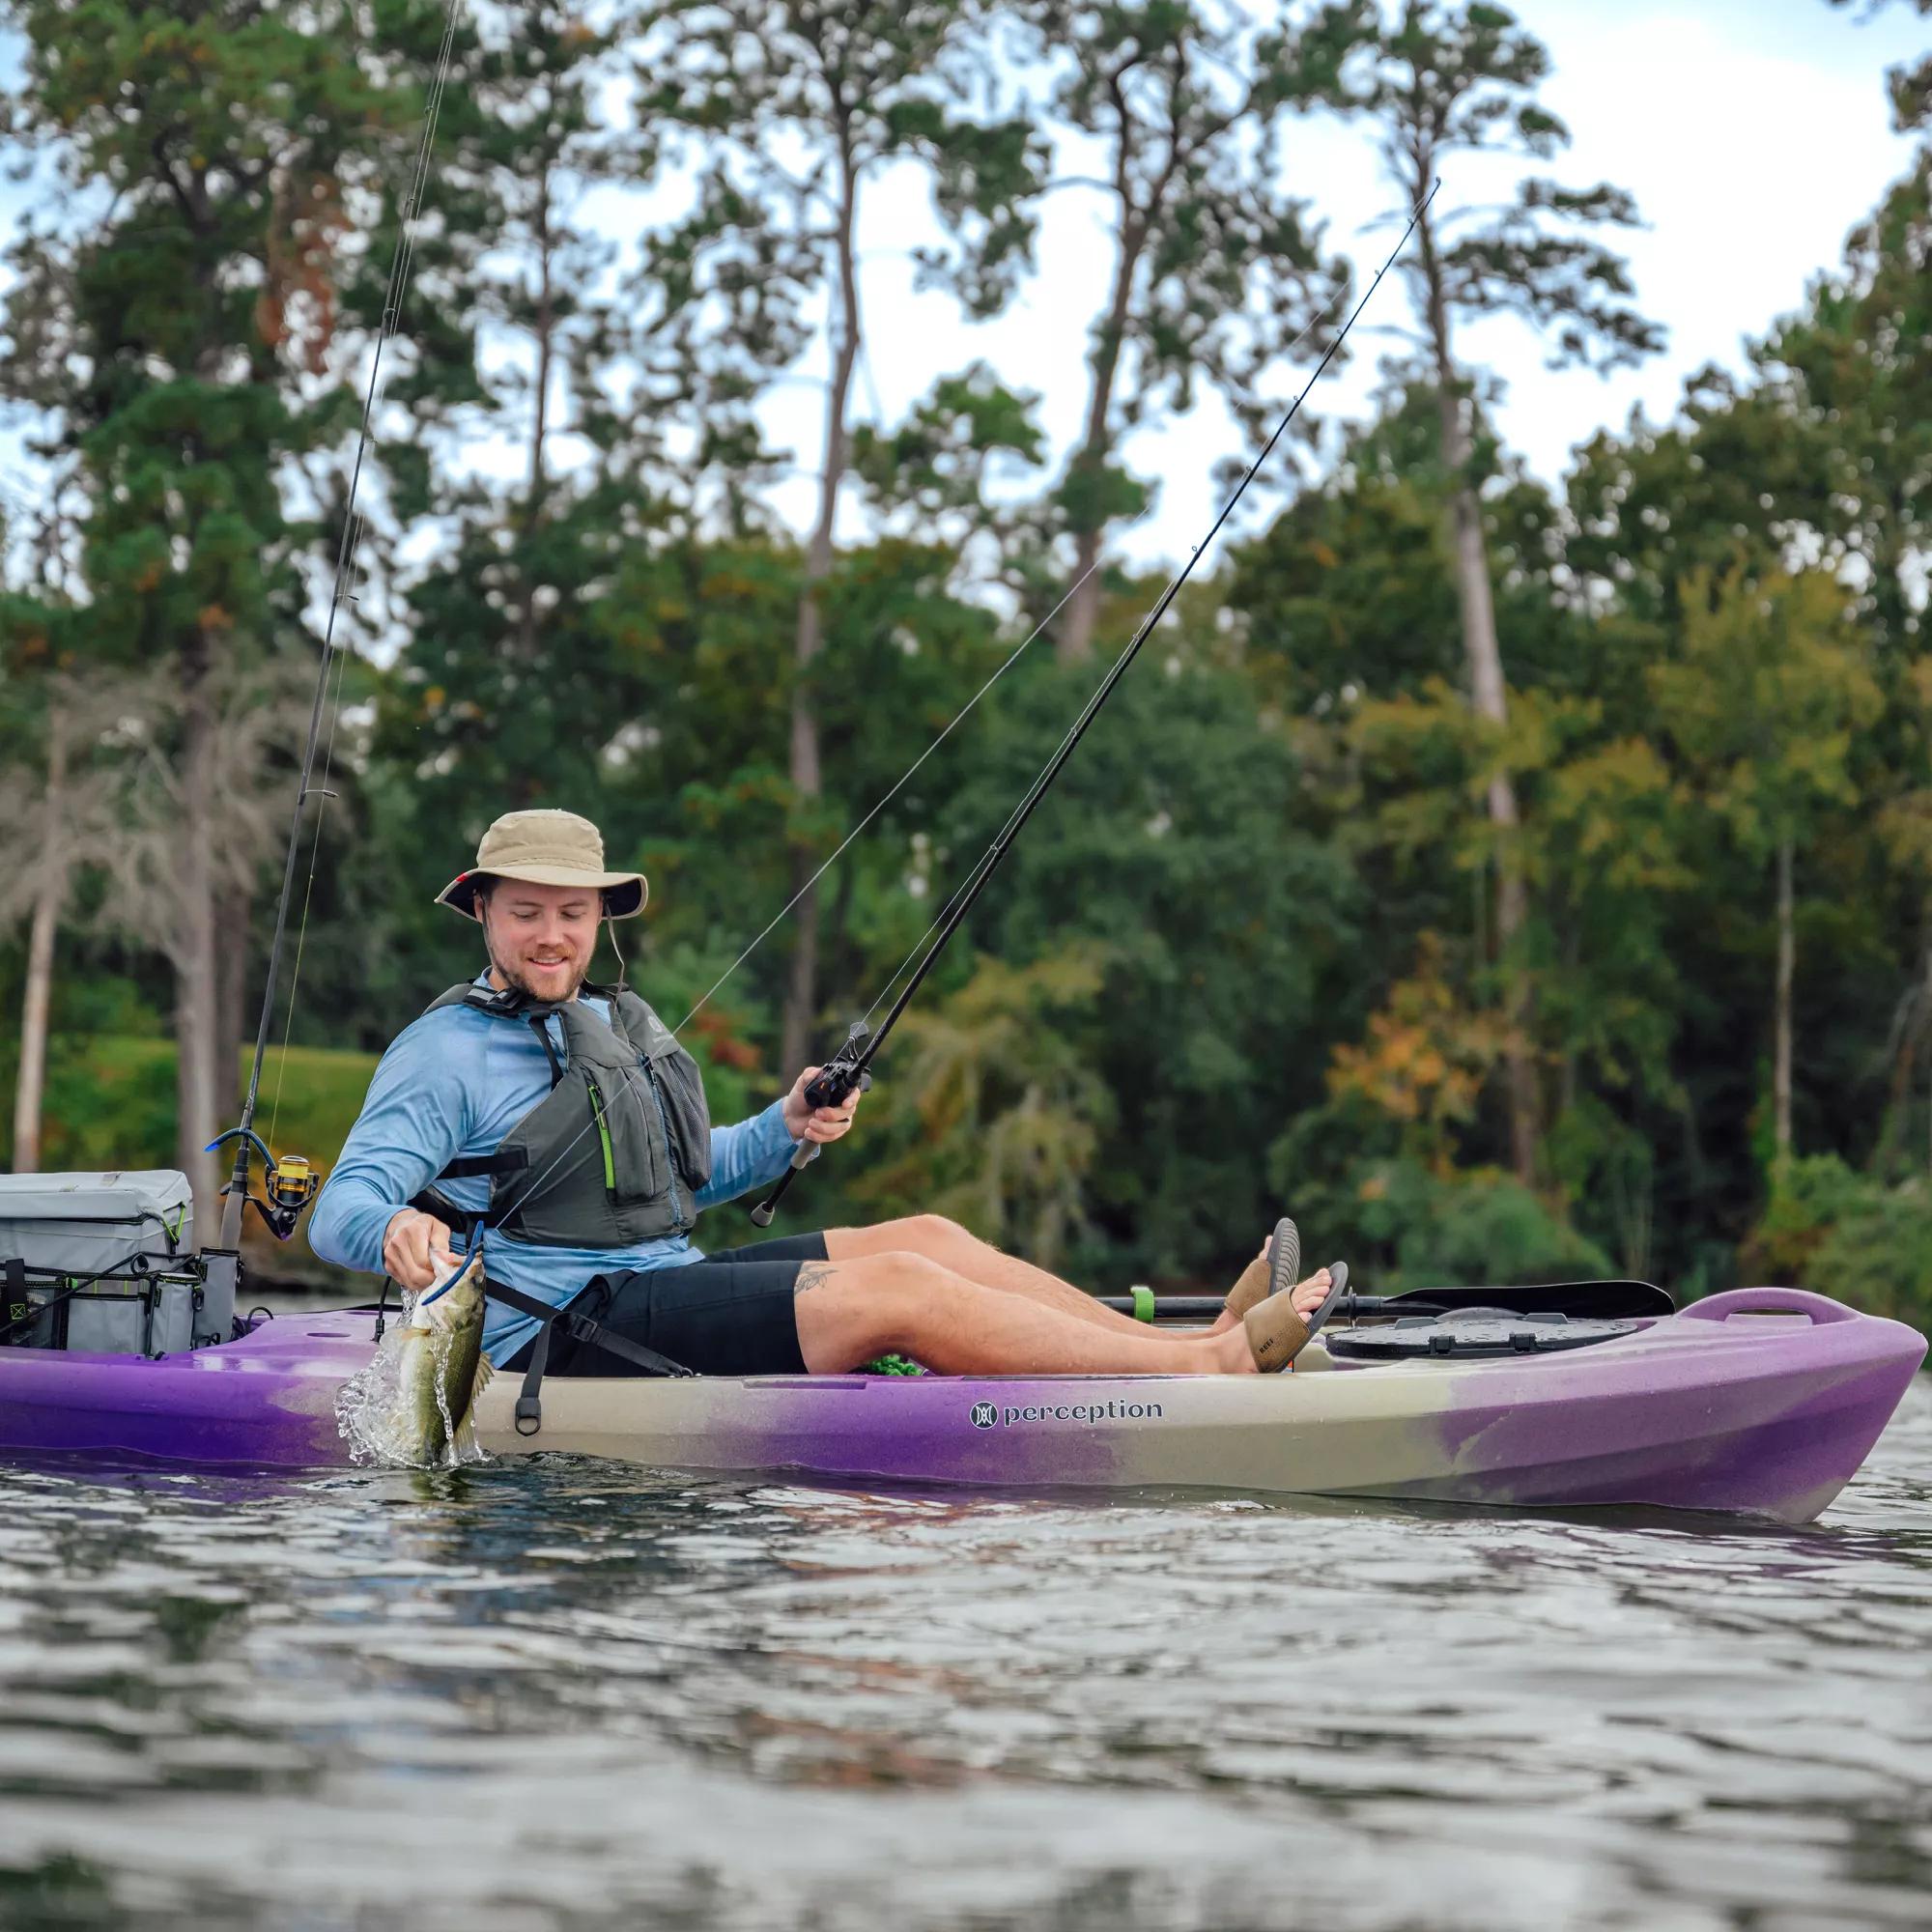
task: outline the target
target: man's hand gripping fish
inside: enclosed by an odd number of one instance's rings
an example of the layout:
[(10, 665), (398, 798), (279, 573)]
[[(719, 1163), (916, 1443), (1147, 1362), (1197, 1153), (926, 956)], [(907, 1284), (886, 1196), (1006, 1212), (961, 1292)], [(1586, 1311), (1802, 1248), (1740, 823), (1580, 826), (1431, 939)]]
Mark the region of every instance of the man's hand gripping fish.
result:
[(390, 1459), (416, 1466), (439, 1466), (475, 1458), (472, 1406), (495, 1372), (481, 1349), (486, 1306), (481, 1249), (446, 1280), (422, 1292), (403, 1331), (393, 1423), (381, 1446)]

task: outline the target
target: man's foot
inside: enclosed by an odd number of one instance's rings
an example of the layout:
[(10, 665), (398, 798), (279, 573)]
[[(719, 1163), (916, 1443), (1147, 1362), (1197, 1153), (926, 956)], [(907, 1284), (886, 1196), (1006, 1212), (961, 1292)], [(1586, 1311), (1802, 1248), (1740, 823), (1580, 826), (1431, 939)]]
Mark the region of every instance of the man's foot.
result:
[(1214, 1323), (1214, 1333), (1227, 1329), (1270, 1296), (1296, 1281), (1300, 1255), (1298, 1232), (1293, 1219), (1283, 1216), (1268, 1238), (1228, 1293), (1224, 1314)]
[(1339, 1278), (1325, 1267), (1292, 1289), (1276, 1293), (1249, 1310), (1242, 1321), (1256, 1371), (1272, 1374), (1288, 1367), (1302, 1350), (1325, 1318), (1328, 1308), (1346, 1285), (1346, 1271)]

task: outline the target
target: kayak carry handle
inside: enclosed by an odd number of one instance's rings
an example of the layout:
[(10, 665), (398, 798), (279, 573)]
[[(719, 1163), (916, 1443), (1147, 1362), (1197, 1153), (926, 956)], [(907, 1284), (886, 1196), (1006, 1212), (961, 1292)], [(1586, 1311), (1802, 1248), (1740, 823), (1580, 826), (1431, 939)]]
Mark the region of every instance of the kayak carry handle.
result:
[(1781, 1288), (1756, 1287), (1732, 1290), (1691, 1303), (1681, 1312), (1682, 1319), (1722, 1322), (1734, 1314), (1786, 1314), (1805, 1316), (1814, 1325), (1829, 1325), (1861, 1319), (1858, 1312), (1828, 1297), (1804, 1291)]

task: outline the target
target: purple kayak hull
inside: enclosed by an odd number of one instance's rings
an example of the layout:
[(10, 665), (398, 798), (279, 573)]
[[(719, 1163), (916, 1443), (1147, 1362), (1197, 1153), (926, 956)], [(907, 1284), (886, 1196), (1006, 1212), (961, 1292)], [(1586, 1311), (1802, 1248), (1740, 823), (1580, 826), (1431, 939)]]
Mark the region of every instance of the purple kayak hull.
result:
[[(1713, 1297), (1625, 1338), (1553, 1355), (1359, 1365), (1331, 1362), (1318, 1342), (1296, 1374), (1281, 1377), (764, 1378), (667, 1381), (553, 1378), (545, 1387), (542, 1434), (522, 1438), (511, 1426), (512, 1378), (499, 1378), (478, 1405), (477, 1438), (492, 1457), (565, 1450), (686, 1470), (778, 1469), (987, 1488), (1201, 1486), (1255, 1492), (1350, 1493), (1509, 1505), (1650, 1504), (1808, 1520), (1825, 1509), (1870, 1451), (1927, 1351), (1918, 1331), (1798, 1291), (1753, 1289)], [(339, 1466), (351, 1460), (334, 1423), (335, 1391), (369, 1359), (372, 1318), (361, 1310), (279, 1319), (234, 1343), (162, 1360), (0, 1350), (0, 1457), (75, 1456), (264, 1469)]]

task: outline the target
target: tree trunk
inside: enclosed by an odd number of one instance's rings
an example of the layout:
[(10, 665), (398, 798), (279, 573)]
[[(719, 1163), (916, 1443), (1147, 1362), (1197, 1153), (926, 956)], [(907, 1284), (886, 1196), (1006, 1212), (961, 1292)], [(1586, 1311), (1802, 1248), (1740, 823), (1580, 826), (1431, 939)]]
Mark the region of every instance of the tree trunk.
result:
[[(847, 407), (861, 342), (861, 323), (855, 254), (857, 173), (845, 128), (841, 126), (839, 209), (836, 240), (838, 284), (834, 363), (827, 400), (826, 428), (817, 519), (810, 541), (795, 624), (794, 652), (797, 674), (791, 704), (789, 772), (794, 811), (808, 817), (823, 791), (818, 724), (810, 694), (810, 671), (822, 647), (823, 626), (819, 588), (831, 572), (838, 499), (848, 457)], [(795, 831), (791, 845), (794, 936), (781, 1025), (781, 1074), (789, 1082), (810, 1059), (818, 1003), (818, 895), (812, 877), (817, 866), (816, 841), (803, 830)]]
[(1068, 596), (1064, 622), (1056, 642), (1056, 660), (1063, 665), (1090, 662), (1093, 654), (1093, 635), (1096, 625), (1100, 593), (1097, 566), (1102, 536), (1098, 528), (1084, 528), (1077, 532), (1074, 559), (1074, 585)]
[(1920, 1046), (1932, 1034), (1932, 906), (1925, 911), (1925, 938), (1922, 946), (1918, 984), (1905, 995), (1895, 1011), (1893, 1023), (1898, 1043), (1891, 1063), (1885, 1119), (1871, 1165), (1875, 1173), (1889, 1174), (1899, 1157), (1912, 1158), (1908, 1151), (1915, 1102), (1916, 1076)]
[(519, 638), (526, 664), (535, 665), (538, 645), (537, 582), (529, 564), (533, 539), (541, 514), (546, 484), (546, 452), (549, 392), (554, 374), (554, 251), (551, 221), (551, 184), (548, 158), (539, 177), (534, 223), (537, 231), (539, 261), (535, 325), (536, 365), (534, 380), (534, 411), (524, 522), (525, 544)]
[(215, 1065), (219, 1040), (216, 917), (213, 856), (216, 833), (213, 809), (216, 732), (212, 669), (207, 639), (199, 637), (183, 652), (184, 704), (182, 850), (173, 966), (176, 976), (178, 1164), (193, 1186), (195, 1225), (205, 1240), (220, 1226), (217, 1162), (202, 1151), (219, 1129), (222, 1088)]
[(244, 1039), (252, 1040), (252, 1031), (247, 1024), (247, 1000), (253, 895), (243, 886), (224, 886), (217, 892), (215, 923), (219, 941), (216, 951), (215, 1090), (220, 1128), (231, 1123), (240, 1099), (242, 1077), (242, 1050)]
[(1795, 971), (1795, 947), (1792, 841), (1788, 837), (1779, 842), (1776, 857), (1776, 932), (1777, 936), (1774, 1056), (1774, 1118), (1776, 1156), (1781, 1164), (1792, 1152), (1792, 999)]
[[(1135, 276), (1151, 230), (1148, 222), (1130, 209), (1122, 223), (1115, 280), (1106, 320), (1093, 357), (1094, 376), (1083, 440), (1072, 465), (1074, 477), (1084, 479), (1088, 503), (1076, 506), (1076, 516), (1093, 520), (1077, 528), (1073, 582), (1056, 646), (1056, 660), (1064, 665), (1089, 662), (1102, 594), (1098, 569), (1104, 528), (1094, 508), (1110, 450), (1108, 424)], [(1123, 177), (1116, 185), (1124, 196)]]
[[(1575, 1109), (1578, 1089), (1578, 1069), (1577, 1055), (1573, 1045), (1566, 1043), (1559, 1069), (1557, 1088), (1557, 1118), (1559, 1122)], [(1579, 926), (1573, 912), (1573, 920), (1564, 936), (1563, 956), (1566, 973), (1574, 983), (1580, 965), (1582, 948)]]
[[(1435, 367), (1443, 458), (1450, 488), (1450, 529), (1472, 705), (1478, 716), (1501, 729), (1507, 725), (1507, 697), (1479, 499), (1469, 470), (1473, 448), (1462, 408), (1462, 384), (1451, 352), (1448, 312), (1430, 217), (1425, 213), (1418, 221), (1417, 237), (1427, 295), (1427, 320)], [(1532, 1043), (1533, 997), (1525, 966), (1512, 955), (1527, 921), (1527, 899), (1517, 838), (1520, 814), (1509, 773), (1497, 771), (1488, 788), (1488, 811), (1497, 834), (1496, 954), (1505, 976), (1505, 1010), (1511, 1036), (1506, 1054), (1513, 1168), (1520, 1181), (1533, 1186), (1539, 1163), (1542, 1106)]]
[(50, 710), (42, 873), (31, 921), (22, 1007), (19, 1064), (14, 1113), (14, 1173), (39, 1173), (51, 984), (57, 928), (67, 884), (67, 861), (63, 850), (67, 767), (66, 723), (57, 701)]

